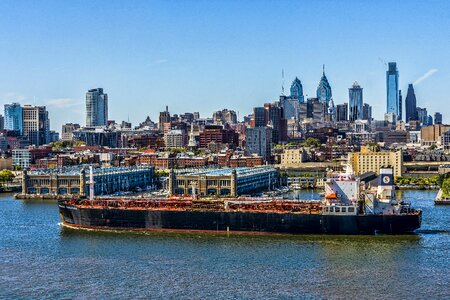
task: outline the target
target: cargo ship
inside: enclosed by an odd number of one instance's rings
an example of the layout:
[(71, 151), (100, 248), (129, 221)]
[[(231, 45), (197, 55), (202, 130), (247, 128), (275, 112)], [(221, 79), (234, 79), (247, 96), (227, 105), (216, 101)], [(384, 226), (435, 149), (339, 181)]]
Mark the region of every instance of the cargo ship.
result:
[(373, 234), (377, 233), (398, 234), (410, 232), (421, 227), (422, 210), (411, 208), (410, 204), (397, 201), (393, 182), (393, 171), (390, 167), (381, 169), (377, 187), (372, 187), (361, 182), (348, 167), (345, 173), (330, 175), (326, 182), (324, 199), (320, 201), (307, 201), (272, 198), (197, 198), (194, 188), (191, 197), (181, 197), (142, 199), (137, 198), (119, 199), (84, 199), (62, 200), (57, 203), (64, 227), (106, 230), (163, 231), (208, 231), (264, 233), (313, 234)]

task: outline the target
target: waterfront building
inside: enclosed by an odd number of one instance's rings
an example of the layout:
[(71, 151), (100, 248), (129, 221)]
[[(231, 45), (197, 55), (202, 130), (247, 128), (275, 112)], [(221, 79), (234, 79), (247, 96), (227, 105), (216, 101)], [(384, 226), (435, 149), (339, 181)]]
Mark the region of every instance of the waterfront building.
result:
[(387, 108), (386, 113), (393, 113), (397, 117), (399, 114), (399, 103), (398, 99), (399, 93), (398, 79), (399, 75), (397, 67), (396, 62), (388, 62), (388, 69), (386, 72), (386, 77), (387, 99)]
[(278, 185), (278, 172), (274, 167), (254, 167), (253, 168), (245, 167), (220, 169), (183, 174), (176, 174), (172, 169), (169, 175), (169, 191), (170, 195), (192, 195), (194, 189), (196, 195), (201, 196), (235, 197), (241, 195), (265, 190), (269, 190)]
[(19, 132), (19, 134), (23, 134), (23, 110), (20, 104), (18, 103), (14, 103), (10, 104), (5, 104), (4, 107), (4, 129)]
[(297, 76), (292, 83), (290, 89), (290, 98), (298, 100), (299, 103), (304, 102), (303, 88), (300, 80), (299, 80)]
[(268, 127), (255, 127), (253, 128), (246, 128), (246, 150), (245, 148), (246, 155), (250, 155), (255, 154), (264, 158), (266, 161), (270, 159), (271, 153), (272, 129)]
[(48, 113), (45, 106), (36, 106), (26, 105), (22, 108), (23, 118), (23, 135), (29, 140), (30, 144), (37, 146), (46, 144), (50, 142), (50, 122), (48, 117)]
[(437, 111), (434, 115), (434, 124), (442, 124), (442, 114), (438, 112)]
[(349, 120), (352, 122), (356, 120), (362, 120), (363, 118), (363, 90), (357, 82), (355, 81), (352, 86), (349, 90)]
[(338, 104), (336, 107), (337, 122), (348, 121), (348, 103), (343, 103), (345, 104)]
[(325, 104), (325, 112), (327, 109), (332, 96), (332, 92), (331, 87), (325, 74), (325, 66), (323, 66), (323, 74), (320, 81), (318, 86), (316, 92), (317, 99), (321, 102)]
[(374, 172), (378, 174), (381, 168), (391, 167), (393, 168), (394, 176), (401, 176), (403, 171), (403, 155), (401, 150), (393, 152), (383, 152), (377, 151), (371, 147), (365, 146), (361, 146), (361, 152), (352, 152), (348, 153), (348, 162), (352, 167), (356, 175), (360, 175), (369, 172)]
[(79, 129), (81, 125), (72, 123), (67, 123), (62, 125), (62, 134), (61, 139), (64, 141), (72, 141), (73, 139), (73, 131)]
[(405, 121), (408, 122), (412, 120), (418, 120), (417, 109), (417, 104), (413, 84), (409, 84), (408, 86), (407, 95), (405, 101)]
[(300, 149), (284, 149), (283, 153), (281, 154), (281, 158), (280, 165), (283, 167), (293, 167), (298, 166), (303, 162), (306, 160), (306, 155), (307, 157), (306, 151), (302, 148), (298, 148)]
[(29, 168), (31, 163), (31, 159), (32, 159), (30, 150), (28, 149), (13, 149), (12, 152), (12, 165), (21, 167), (23, 169)]
[(94, 89), (90, 89), (86, 94), (86, 127), (107, 126), (108, 122), (108, 95), (103, 92), (103, 88), (96, 88)]
[[(86, 166), (78, 166), (44, 170), (37, 170), (23, 173), (22, 184), (22, 193), (30, 195), (39, 195), (81, 197), (89, 196), (90, 185), (89, 170)], [(137, 189), (143, 189), (153, 184), (153, 168), (149, 166), (141, 166), (137, 167), (119, 167), (93, 168), (94, 190), (94, 195), (110, 195), (119, 192), (134, 191)]]

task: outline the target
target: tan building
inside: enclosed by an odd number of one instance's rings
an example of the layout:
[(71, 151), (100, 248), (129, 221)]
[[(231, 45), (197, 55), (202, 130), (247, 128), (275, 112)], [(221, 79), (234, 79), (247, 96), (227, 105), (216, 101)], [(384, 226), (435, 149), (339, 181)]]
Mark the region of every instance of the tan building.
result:
[(283, 167), (296, 166), (297, 166), (303, 162), (304, 162), (305, 153), (304, 149), (285, 149), (281, 155), (281, 159), (280, 163)]
[(348, 161), (351, 165), (356, 175), (364, 174), (365, 173), (371, 171), (379, 174), (380, 168), (389, 166), (393, 167), (394, 172), (394, 176), (402, 176), (403, 170), (403, 162), (402, 151), (390, 152), (378, 152), (368, 147), (361, 147), (361, 152), (352, 152), (348, 154)]
[(421, 144), (425, 146), (430, 146), (434, 144), (440, 144), (441, 142), (442, 137), (443, 133), (449, 130), (450, 130), (450, 125), (434, 124), (436, 125), (433, 125), (421, 128)]

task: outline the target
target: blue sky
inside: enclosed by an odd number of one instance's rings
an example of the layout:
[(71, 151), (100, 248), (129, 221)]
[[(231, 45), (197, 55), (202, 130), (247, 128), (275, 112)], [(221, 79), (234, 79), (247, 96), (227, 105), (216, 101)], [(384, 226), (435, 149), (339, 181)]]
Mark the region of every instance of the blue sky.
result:
[(17, 101), (24, 104), (46, 105), (50, 113), (51, 127), (59, 131), (63, 122), (78, 122), (84, 126), (84, 99), (87, 88), (102, 87), (109, 95), (109, 118), (118, 121), (129, 119), (135, 125), (149, 115), (154, 121), (167, 104), (171, 113), (199, 111), (202, 116), (210, 116), (215, 109), (230, 108), (239, 112), (240, 117), (250, 113), (252, 108), (277, 99), (281, 91), (281, 70), (284, 69), (286, 91), (296, 75), (302, 80), (305, 94), (314, 95), (324, 64), (336, 104), (348, 101), (348, 89), (356, 79), (364, 89), (364, 101), (372, 105), (375, 118), (382, 118), (386, 108), (385, 66), (382, 61), (396, 61), (400, 72), (400, 86), (405, 96), (407, 85), (428, 74), (416, 87), (418, 105), (427, 107), (429, 113), (442, 112), (445, 121), (450, 122), (450, 98), (448, 90), (450, 79), (450, 1), (186, 1), (4, 1), (0, 1), (0, 98), (2, 104)]

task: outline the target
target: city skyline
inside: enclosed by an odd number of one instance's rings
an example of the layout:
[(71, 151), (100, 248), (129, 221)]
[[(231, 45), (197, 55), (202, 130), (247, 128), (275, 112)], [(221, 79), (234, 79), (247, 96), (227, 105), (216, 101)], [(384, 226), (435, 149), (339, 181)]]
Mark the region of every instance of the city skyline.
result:
[[(296, 76), (302, 82), (304, 98), (314, 97), (322, 74), (322, 64), (326, 65), (326, 75), (332, 88), (335, 105), (347, 102), (349, 86), (356, 80), (364, 89), (365, 103), (372, 105), (374, 118), (381, 120), (386, 109), (385, 62), (396, 62), (399, 73), (399, 87), (405, 95), (409, 83), (414, 83), (418, 106), (427, 108), (430, 115), (439, 112), (443, 114), (443, 122), (447, 122), (450, 111), (444, 106), (445, 83), (449, 81), (448, 41), (443, 30), (432, 30), (436, 28), (448, 28), (448, 2), (435, 1), (433, 6), (418, 2), (404, 4), (384, 2), (354, 6), (348, 1), (338, 6), (328, 2), (298, 4), (289, 2), (265, 3), (254, 10), (254, 4), (221, 3), (219, 7), (205, 2), (185, 3), (136, 3), (127, 7), (119, 2), (92, 2), (89, 6), (43, 1), (25, 9), (26, 3), (6, 2), (0, 4), (2, 10), (8, 12), (1, 21), (0, 65), (4, 71), (0, 77), (0, 99), (3, 104), (16, 102), (27, 104), (47, 106), (54, 130), (60, 131), (61, 125), (67, 122), (84, 124), (86, 90), (103, 87), (109, 96), (109, 116), (118, 122), (129, 119), (135, 125), (144, 120), (148, 114), (155, 122), (166, 104), (173, 113), (199, 111), (201, 115), (210, 117), (214, 111), (228, 108), (239, 112), (239, 119), (252, 112), (252, 108), (278, 99), (283, 81), (280, 70), (284, 69), (284, 85), (287, 90)], [(301, 12), (301, 18), (294, 24), (280, 24), (277, 17), (286, 13), (288, 7), (291, 12)], [(398, 20), (394, 25), (385, 24), (378, 19), (380, 15)], [(353, 21), (344, 20), (346, 10), (352, 8), (355, 17)], [(321, 10), (321, 21), (317, 22), (313, 11)], [(103, 15), (93, 20), (100, 7)], [(357, 37), (358, 43), (351, 43)], [(81, 22), (85, 18), (91, 22)]]

